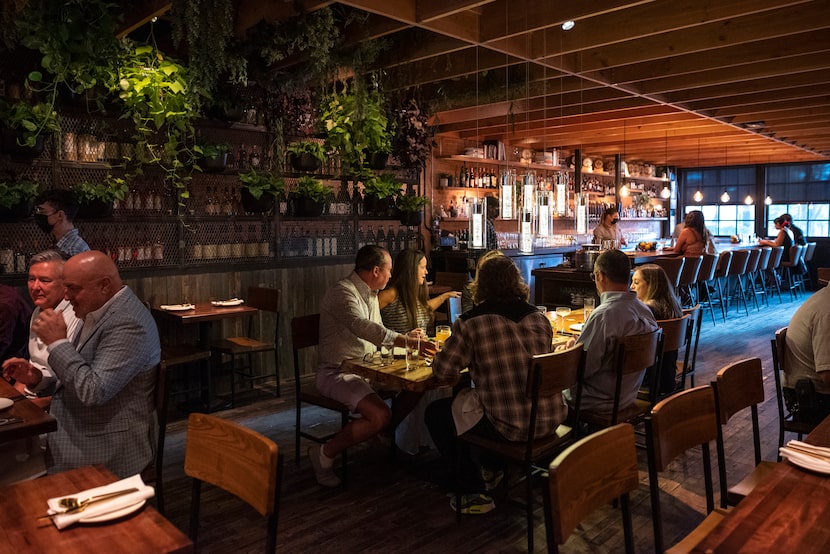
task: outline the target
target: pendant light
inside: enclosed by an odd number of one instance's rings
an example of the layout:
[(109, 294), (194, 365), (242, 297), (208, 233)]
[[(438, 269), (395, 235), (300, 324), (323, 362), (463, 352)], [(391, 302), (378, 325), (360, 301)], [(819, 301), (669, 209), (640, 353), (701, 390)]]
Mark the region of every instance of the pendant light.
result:
[[(703, 194), (699, 188), (693, 195), (693, 200), (699, 204), (703, 199)], [(700, 139), (698, 139), (698, 159), (697, 168), (700, 173)]]

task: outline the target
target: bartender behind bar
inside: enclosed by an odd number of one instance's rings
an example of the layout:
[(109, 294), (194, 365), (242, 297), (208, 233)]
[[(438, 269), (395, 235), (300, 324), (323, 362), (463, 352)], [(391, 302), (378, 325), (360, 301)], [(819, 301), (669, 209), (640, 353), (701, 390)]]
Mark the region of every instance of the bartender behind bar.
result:
[(593, 231), (594, 243), (602, 245), (604, 241), (613, 240), (615, 246), (626, 246), (627, 242), (621, 232), (618, 225), (620, 217), (616, 208), (608, 208), (603, 211), (599, 225)]

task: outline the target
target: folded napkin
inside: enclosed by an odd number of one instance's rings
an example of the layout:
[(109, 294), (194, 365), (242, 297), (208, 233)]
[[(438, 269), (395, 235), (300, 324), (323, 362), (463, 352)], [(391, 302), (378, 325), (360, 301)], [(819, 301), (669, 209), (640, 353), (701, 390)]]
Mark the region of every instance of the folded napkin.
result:
[(792, 449), (808, 451), (810, 453), (828, 458), (828, 463), (830, 463), (830, 448), (818, 446), (796, 440), (790, 440), (785, 447), (792, 447)]
[(159, 309), (166, 310), (181, 310), (192, 309), (196, 306), (192, 304), (176, 304), (174, 305), (161, 305)]
[[(49, 514), (56, 514), (51, 520), (58, 529), (62, 529), (84, 519), (100, 516), (131, 506), (154, 496), (154, 488), (144, 484), (139, 473), (131, 477), (103, 486), (60, 497), (51, 498), (47, 500)], [(59, 501), (67, 496), (75, 497), (80, 501), (99, 495), (132, 488), (137, 488), (136, 492), (127, 494), (91, 504), (83, 511), (65, 514), (66, 509), (59, 505)]]

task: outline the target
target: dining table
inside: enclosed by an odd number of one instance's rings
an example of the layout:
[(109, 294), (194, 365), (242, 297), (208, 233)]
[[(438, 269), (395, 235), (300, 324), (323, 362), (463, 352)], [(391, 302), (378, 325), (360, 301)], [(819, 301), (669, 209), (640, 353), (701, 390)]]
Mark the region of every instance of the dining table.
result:
[(58, 423), (54, 417), (28, 399), (10, 383), (4, 379), (0, 377), (0, 399), (5, 399), (4, 403), (12, 402), (10, 407), (0, 410), (0, 444), (18, 439), (55, 431)]
[[(722, 520), (692, 551), (699, 553), (726, 552), (778, 552), (819, 553), (830, 552), (830, 526), (827, 521), (830, 514), (830, 475), (800, 468), (789, 461), (782, 461), (734, 508), (727, 513)], [(805, 438), (804, 442), (817, 446), (830, 447), (830, 415)]]
[(118, 481), (118, 477), (101, 465), (87, 466), (0, 488), (0, 512), (4, 521), (0, 529), (0, 554), (10, 553), (19, 554), (27, 553), (86, 554), (97, 552), (144, 553), (193, 553), (193, 545), (190, 539), (149, 504), (145, 504), (133, 512), (111, 520), (92, 523), (80, 522), (60, 530), (47, 519), (42, 518), (47, 512), (47, 499), (70, 495)]
[(423, 357), (419, 357), (418, 363), (412, 369), (407, 369), (407, 365), (403, 355), (396, 355), (390, 365), (385, 365), (380, 355), (369, 358), (367, 357), (361, 358), (347, 359), (342, 362), (341, 368), (344, 372), (359, 375), (369, 380), (381, 390), (399, 390), (415, 392), (422, 392), (453, 384), (440, 381), (433, 373), (431, 365), (427, 365)]
[(199, 331), (199, 346), (205, 348), (209, 345), (213, 321), (251, 316), (256, 313), (259, 309), (248, 306), (243, 303), (223, 306), (207, 302), (206, 303), (160, 306), (153, 307), (152, 312), (158, 321), (171, 322), (178, 325), (198, 325)]

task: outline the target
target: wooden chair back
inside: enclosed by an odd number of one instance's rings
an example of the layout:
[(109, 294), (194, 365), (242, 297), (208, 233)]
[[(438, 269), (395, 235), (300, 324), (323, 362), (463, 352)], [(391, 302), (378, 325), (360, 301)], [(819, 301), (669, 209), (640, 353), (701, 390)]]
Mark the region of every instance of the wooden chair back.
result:
[(682, 266), (682, 270), (679, 277), (679, 286), (681, 287), (688, 286), (696, 282), (703, 260), (703, 255), (697, 256), (685, 256), (683, 265)]
[(663, 351), (671, 352), (679, 350), (684, 346), (689, 326), (691, 320), (690, 315), (686, 314), (681, 317), (665, 320), (658, 320), (656, 324), (661, 328), (663, 336)]
[(529, 434), (529, 443), (533, 441), (539, 398), (549, 398), (569, 389), (576, 388), (576, 394), (574, 404), (574, 421), (578, 421), (579, 406), (581, 401), (581, 384), (584, 371), (586, 354), (583, 343), (579, 343), (564, 350), (534, 356), (527, 378), (526, 395), (532, 401)]
[(718, 438), (718, 428), (714, 392), (711, 386), (705, 385), (680, 392), (661, 401), (652, 410), (650, 416), (646, 420), (646, 434), (649, 480), (652, 508), (652, 517), (656, 552), (663, 552), (662, 518), (660, 504), (660, 491), (657, 473), (665, 470), (670, 462), (689, 449), (700, 444), (702, 452), (707, 510), (707, 514), (714, 509), (714, 495), (709, 448), (709, 443)]
[(729, 274), (729, 270), (730, 268), (733, 255), (733, 251), (724, 251), (719, 253), (715, 272), (714, 277), (724, 277)]
[(622, 382), (625, 376), (642, 372), (649, 368), (656, 372), (659, 359), (662, 353), (662, 332), (659, 328), (651, 332), (623, 337), (619, 340), (616, 348), (615, 361), (616, 381), (614, 402), (612, 410), (611, 425), (616, 424), (620, 408), (620, 401)]
[(827, 286), (828, 283), (830, 283), (830, 268), (817, 268), (817, 277), (819, 286)]
[(779, 269), (783, 256), (784, 246), (778, 246), (776, 247), (772, 247), (768, 268), (773, 269)]
[(697, 279), (700, 282), (704, 282), (712, 280), (715, 276), (716, 264), (717, 256), (714, 254), (704, 253), (702, 256), (702, 260)]
[(667, 275), (672, 287), (676, 289), (679, 285), (681, 272), (682, 272), (685, 260), (681, 255), (677, 257), (657, 258), (650, 262), (663, 268)]
[(771, 344), (773, 368), (773, 373), (775, 380), (779, 419), (779, 448), (784, 445), (785, 432), (797, 433), (799, 439), (809, 432), (816, 426), (810, 423), (798, 421), (797, 416), (789, 410), (784, 399), (783, 382), (783, 376), (786, 371), (786, 341), (787, 327), (782, 327), (776, 331), (775, 338), (771, 340)]
[(637, 489), (639, 483), (634, 431), (630, 424), (622, 423), (592, 434), (573, 444), (553, 460), (549, 467), (549, 510), (546, 518), (549, 549), (565, 542), (579, 523), (596, 508), (619, 497), (623, 515), (626, 552), (633, 552), (634, 548), (627, 494)]
[(740, 249), (732, 252), (732, 257), (727, 275), (730, 276), (735, 276), (744, 274), (746, 270), (750, 254), (750, 251), (745, 249)]
[(319, 330), (320, 314), (312, 314), (310, 315), (294, 317), (291, 323), (291, 329), (292, 349), (295, 359), (295, 366), (298, 366), (297, 353), (301, 350), (310, 347), (317, 346), (319, 342)]
[(277, 313), (280, 311), (280, 290), (276, 289), (259, 287), (249, 287), (246, 301), (249, 306), (262, 310)]
[(690, 308), (684, 308), (682, 312), (690, 317), (685, 344), (683, 366), (681, 369), (681, 381), (679, 389), (684, 391), (686, 379), (689, 378), (691, 387), (694, 387), (694, 379), (696, 368), (696, 357), (700, 337), (702, 321), (702, 309), (700, 304), (697, 304)]
[(198, 531), (199, 493), (200, 482), (208, 482), (236, 496), (250, 505), (263, 516), (268, 516), (268, 538), (265, 551), (271, 552), (275, 551), (280, 480), (279, 455), (278, 446), (268, 438), (236, 423), (205, 414), (196, 413), (189, 415), (185, 456), (185, 474), (194, 479), (193, 502), (191, 509), (191, 538), (196, 539)]

